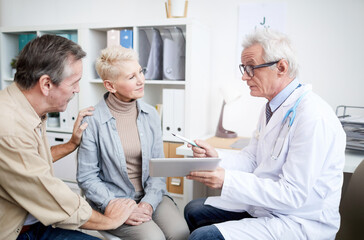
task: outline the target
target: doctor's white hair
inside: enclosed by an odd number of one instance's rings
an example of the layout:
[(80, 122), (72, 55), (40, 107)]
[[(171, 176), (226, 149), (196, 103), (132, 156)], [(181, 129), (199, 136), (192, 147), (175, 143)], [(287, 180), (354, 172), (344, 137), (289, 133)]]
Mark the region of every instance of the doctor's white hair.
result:
[(102, 50), (100, 56), (96, 60), (96, 65), (95, 63), (96, 70), (98, 74), (102, 80), (116, 80), (120, 74), (122, 69), (124, 61), (138, 61), (138, 55), (135, 50), (131, 49), (125, 48), (119, 45), (120, 46), (113, 46)]
[(263, 28), (265, 29), (257, 29), (252, 33), (246, 36), (244, 40), (242, 45), (244, 49), (248, 48), (255, 44), (258, 44), (262, 46), (264, 51), (263, 58), (267, 63), (277, 61), (282, 59), (286, 59), (289, 65), (288, 71), (291, 78), (295, 78), (298, 74), (298, 68), (299, 68), (295, 53), (290, 40), (285, 34), (269, 29)]

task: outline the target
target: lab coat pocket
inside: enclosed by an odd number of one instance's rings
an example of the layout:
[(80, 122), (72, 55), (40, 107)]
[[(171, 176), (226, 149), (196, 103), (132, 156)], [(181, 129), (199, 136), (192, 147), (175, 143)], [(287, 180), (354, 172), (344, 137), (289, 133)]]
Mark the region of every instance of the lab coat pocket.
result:
[(276, 142), (272, 150), (271, 156), (272, 158), (272, 160), (277, 160), (278, 156), (279, 157), (284, 144), (285, 138), (283, 137), (279, 137), (276, 141)]
[(284, 149), (285, 141), (289, 132), (290, 128), (288, 124), (284, 124), (281, 129), (277, 139), (276, 140), (273, 147), (271, 154), (271, 159), (274, 160), (278, 159), (278, 158), (281, 154), (283, 147)]

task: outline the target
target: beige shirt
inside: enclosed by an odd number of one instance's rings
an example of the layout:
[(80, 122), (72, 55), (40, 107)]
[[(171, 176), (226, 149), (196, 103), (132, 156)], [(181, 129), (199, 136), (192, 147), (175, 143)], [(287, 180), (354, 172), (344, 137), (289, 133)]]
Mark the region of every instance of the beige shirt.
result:
[(46, 136), (45, 119), (40, 119), (36, 112), (15, 83), (0, 92), (0, 239), (16, 239), (29, 212), (32, 215), (45, 225), (50, 225), (57, 227), (68, 229), (75, 229), (84, 224), (91, 216), (92, 210), (88, 203), (80, 196), (75, 193), (63, 182), (54, 176), (52, 164), (52, 158), (48, 141)]

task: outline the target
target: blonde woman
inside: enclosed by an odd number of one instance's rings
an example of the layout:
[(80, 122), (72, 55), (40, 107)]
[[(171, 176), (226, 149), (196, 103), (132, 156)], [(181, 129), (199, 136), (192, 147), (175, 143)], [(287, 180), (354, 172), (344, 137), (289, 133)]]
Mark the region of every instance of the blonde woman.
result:
[(168, 194), (164, 178), (149, 177), (149, 158), (164, 157), (160, 118), (154, 108), (140, 100), (144, 95), (144, 87), (145, 79), (143, 69), (139, 64), (137, 55), (134, 50), (118, 46), (104, 49), (96, 62), (96, 69), (107, 90), (103, 98), (95, 107), (94, 115), (83, 120), (89, 124), (83, 135), (78, 155), (78, 170), (77, 179), (87, 198), (94, 208), (103, 212), (111, 200), (117, 198), (127, 198), (134, 199), (138, 205), (123, 226), (109, 232), (124, 239), (188, 239), (189, 232), (186, 222), (172, 199)]

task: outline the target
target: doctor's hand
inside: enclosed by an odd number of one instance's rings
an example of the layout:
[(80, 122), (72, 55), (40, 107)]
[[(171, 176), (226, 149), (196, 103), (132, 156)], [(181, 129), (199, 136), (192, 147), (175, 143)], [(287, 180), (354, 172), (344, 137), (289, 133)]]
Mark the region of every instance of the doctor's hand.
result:
[(190, 174), (186, 176), (186, 178), (200, 182), (211, 188), (217, 189), (221, 189), (224, 183), (225, 171), (226, 170), (220, 167), (218, 167), (213, 171), (198, 171), (190, 172)]
[(152, 206), (148, 203), (144, 202), (140, 202), (138, 205), (138, 207), (134, 209), (134, 210), (126, 221), (125, 224), (136, 226), (141, 224), (144, 222), (150, 221), (152, 218), (153, 210)]
[(195, 147), (190, 144), (186, 145), (191, 148), (192, 146), (193, 155), (193, 156), (198, 158), (213, 157), (218, 157), (218, 153), (216, 151), (211, 145), (206, 142), (202, 140), (195, 140), (195, 143), (202, 148), (196, 147)]

